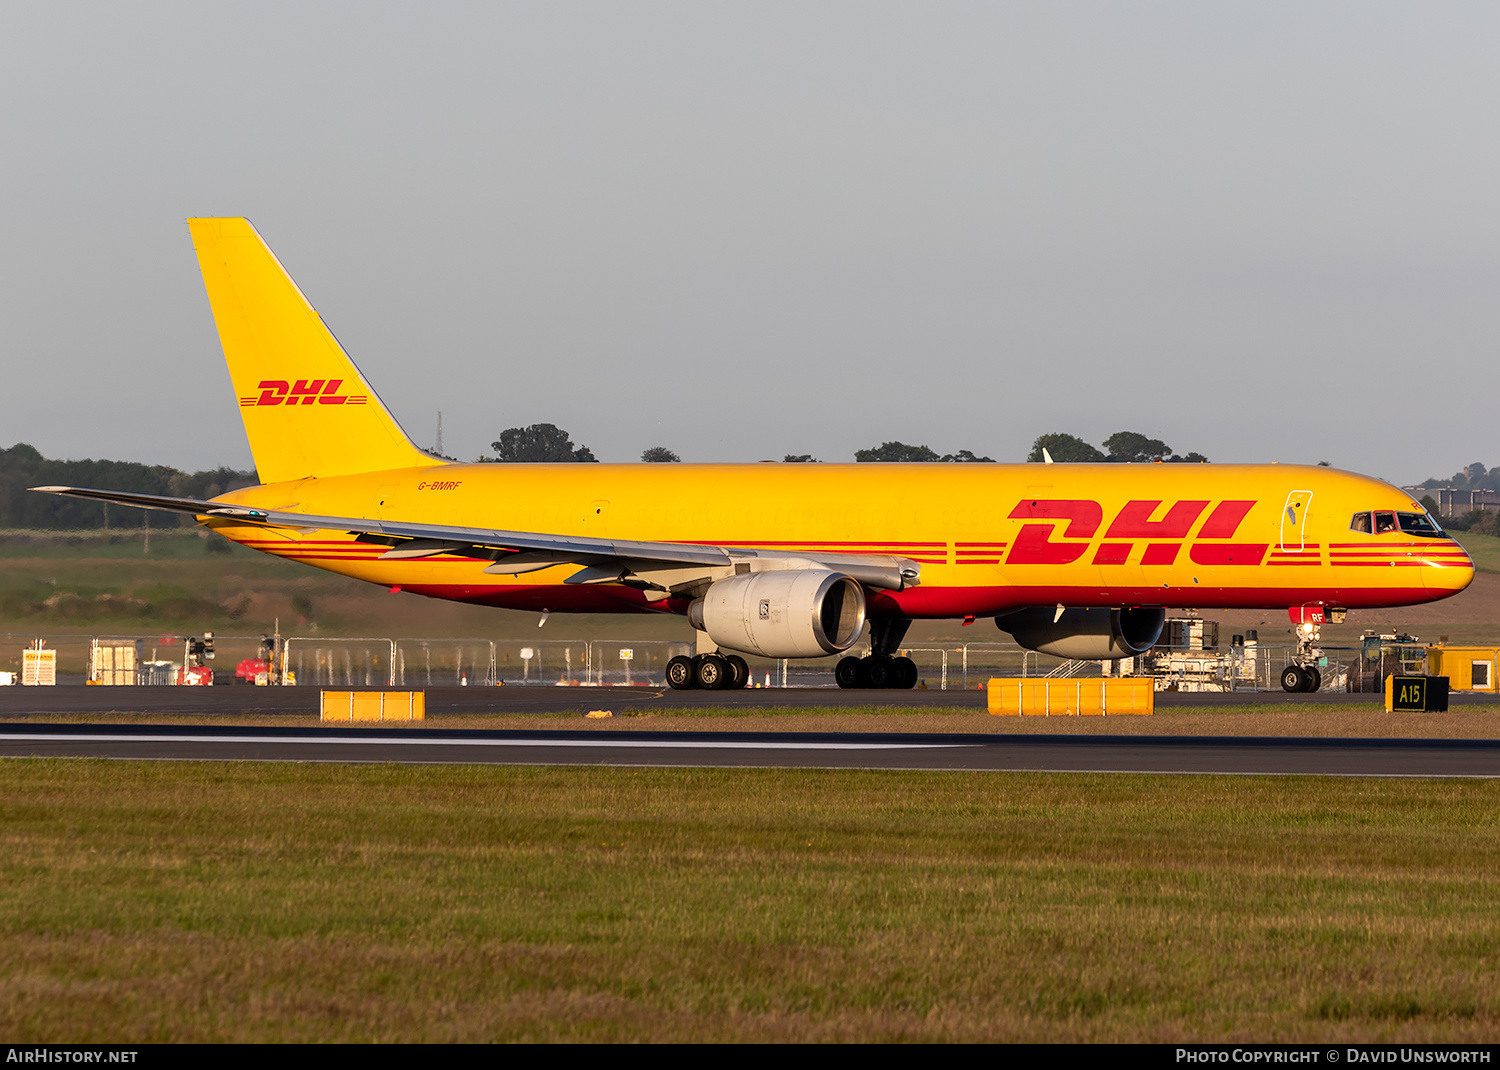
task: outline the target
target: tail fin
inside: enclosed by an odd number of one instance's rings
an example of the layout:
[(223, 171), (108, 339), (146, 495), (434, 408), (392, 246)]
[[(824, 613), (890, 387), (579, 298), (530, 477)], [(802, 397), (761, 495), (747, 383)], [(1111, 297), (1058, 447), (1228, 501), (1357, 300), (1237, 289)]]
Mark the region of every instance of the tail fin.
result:
[(197, 218), (188, 222), (257, 471), (263, 483), (279, 482), (311, 476), (330, 476), (444, 463), (413, 445), (252, 225), (244, 218)]

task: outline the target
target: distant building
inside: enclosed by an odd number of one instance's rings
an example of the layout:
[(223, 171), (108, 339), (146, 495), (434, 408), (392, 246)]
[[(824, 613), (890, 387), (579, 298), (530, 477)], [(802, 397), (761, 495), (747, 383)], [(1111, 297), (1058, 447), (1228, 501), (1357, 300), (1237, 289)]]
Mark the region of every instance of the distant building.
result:
[(1437, 488), (1402, 488), (1419, 500), (1424, 495), (1431, 495), (1438, 502), (1438, 516), (1443, 517), (1461, 516), (1473, 511), (1500, 512), (1500, 491), (1486, 490), (1460, 490), (1449, 487)]

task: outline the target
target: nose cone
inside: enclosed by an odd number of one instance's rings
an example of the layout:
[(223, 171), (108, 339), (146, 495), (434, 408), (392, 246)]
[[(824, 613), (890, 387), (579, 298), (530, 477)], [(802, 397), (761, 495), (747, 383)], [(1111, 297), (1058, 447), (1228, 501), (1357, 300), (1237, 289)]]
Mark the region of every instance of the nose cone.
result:
[(1420, 570), (1426, 587), (1441, 597), (1447, 597), (1461, 592), (1472, 582), (1474, 575), (1474, 566), (1471, 558), (1461, 545), (1454, 541), (1441, 541), (1421, 555), (1424, 567)]

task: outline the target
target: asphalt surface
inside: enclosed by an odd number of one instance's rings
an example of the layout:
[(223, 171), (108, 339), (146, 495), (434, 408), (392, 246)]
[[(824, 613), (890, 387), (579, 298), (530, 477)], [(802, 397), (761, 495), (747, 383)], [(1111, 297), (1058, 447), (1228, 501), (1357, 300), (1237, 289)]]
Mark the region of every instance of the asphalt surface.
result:
[[(892, 706), (906, 708), (984, 709), (982, 690), (847, 691), (821, 688), (757, 689), (734, 692), (673, 691), (665, 688), (450, 687), (426, 689), (428, 724), (418, 729), (363, 727), (275, 727), (53, 724), (27, 722), (29, 716), (126, 713), (224, 716), (317, 714), (320, 690), (313, 687), (66, 687), (1, 689), (0, 757), (95, 757), (124, 759), (740, 767), (777, 767), (1499, 777), (1500, 741), (1253, 737), (742, 733), (614, 731), (496, 731), (444, 729), (433, 722), (447, 715), (486, 713), (538, 714), (697, 708)], [(1379, 696), (1338, 694), (1163, 694), (1156, 695), (1160, 707), (1340, 703), (1375, 705)], [(1490, 696), (1454, 695), (1453, 702), (1495, 703)]]
[[(805, 707), (985, 708), (986, 694), (979, 690), (843, 690), (835, 688), (777, 688), (711, 692), (638, 687), (507, 687), (433, 687), (425, 689), (427, 716), (488, 713), (528, 714), (583, 713), (596, 709), (645, 709)], [(317, 714), (320, 705), (318, 687), (0, 687), (0, 721), (36, 715), (128, 713), (183, 714), (214, 716)], [(1382, 696), (1338, 693), (1290, 694), (1282, 692), (1248, 693), (1157, 693), (1156, 704), (1163, 708), (1261, 704), (1327, 704), (1382, 705)], [(1500, 697), (1467, 693), (1450, 696), (1453, 705), (1496, 705)]]
[(720, 733), (587, 731), (483, 731), (440, 729), (110, 726), (0, 723), (0, 757), (52, 757), (168, 760), (285, 761), (352, 763), (581, 765), (600, 766), (861, 768), (865, 769), (1267, 774), (1430, 777), (1500, 777), (1500, 740), (1417, 740), (1260, 737), (1016, 736), (916, 734)]

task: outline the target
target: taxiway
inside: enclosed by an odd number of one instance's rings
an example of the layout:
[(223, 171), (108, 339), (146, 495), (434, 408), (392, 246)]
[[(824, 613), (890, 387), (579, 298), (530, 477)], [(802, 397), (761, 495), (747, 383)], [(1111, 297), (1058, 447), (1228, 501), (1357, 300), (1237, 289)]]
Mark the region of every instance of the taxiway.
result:
[(365, 728), (256, 728), (221, 726), (118, 726), (0, 723), (0, 757), (367, 763), (849, 768), (953, 770), (1451, 777), (1500, 777), (1500, 740), (1157, 736), (1101, 736), (926, 734), (509, 731)]

